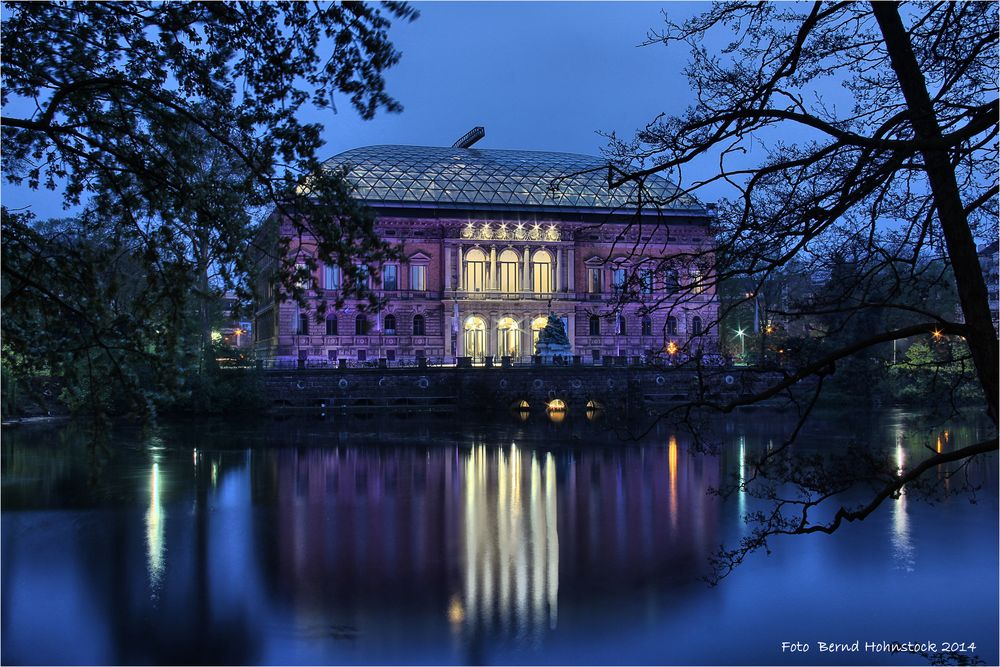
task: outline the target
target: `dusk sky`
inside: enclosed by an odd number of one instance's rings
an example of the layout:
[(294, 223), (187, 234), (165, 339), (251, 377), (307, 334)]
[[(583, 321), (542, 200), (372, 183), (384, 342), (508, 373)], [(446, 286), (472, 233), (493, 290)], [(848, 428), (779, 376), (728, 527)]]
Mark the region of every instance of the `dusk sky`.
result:
[[(380, 113), (373, 121), (362, 121), (343, 96), (336, 98), (338, 114), (325, 110), (307, 118), (325, 124), (327, 145), (320, 154), (330, 156), (360, 146), (389, 143), (448, 146), (477, 124), (486, 127), (486, 137), (476, 145), (481, 148), (557, 151), (597, 155), (606, 142), (597, 131), (615, 131), (626, 137), (661, 112), (678, 113), (686, 107), (690, 98), (682, 70), (688, 56), (684, 47), (640, 46), (650, 30), (662, 27), (664, 10), (677, 20), (707, 9), (707, 3), (602, 2), (492, 3), (417, 3), (421, 17), (412, 23), (396, 22), (389, 35), (404, 57), (387, 75), (388, 92), (405, 106), (401, 114)], [(40, 218), (63, 215), (60, 198), (47, 191), (34, 192), (3, 183), (3, 202), (12, 209), (30, 205)], [(721, 196), (721, 192), (704, 191), (701, 198)]]

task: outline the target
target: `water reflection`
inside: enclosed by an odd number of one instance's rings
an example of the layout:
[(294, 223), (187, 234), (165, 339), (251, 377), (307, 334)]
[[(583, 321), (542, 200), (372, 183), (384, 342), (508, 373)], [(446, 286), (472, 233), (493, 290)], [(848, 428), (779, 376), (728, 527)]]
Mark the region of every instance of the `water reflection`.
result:
[[(75, 450), (15, 436), (4, 443), (4, 607), (19, 614), (3, 614), (5, 662), (69, 662), (40, 644), (36, 628), (44, 615), (24, 601), (46, 598), (46, 582), (62, 577), (79, 602), (57, 628), (96, 663), (206, 662), (219, 663), (581, 662), (592, 658), (556, 648), (588, 641), (621, 647), (624, 661), (657, 660), (630, 648), (629, 637), (649, 631), (653, 645), (668, 631), (711, 645), (720, 623), (729, 626), (747, 621), (750, 616), (729, 617), (723, 606), (701, 604), (707, 591), (693, 581), (706, 572), (706, 558), (719, 544), (733, 544), (746, 529), (739, 517), (754, 501), (741, 489), (732, 502), (706, 492), (725, 481), (747, 481), (754, 458), (771, 448), (777, 434), (769, 422), (732, 423), (720, 457), (690, 454), (688, 437), (665, 427), (639, 446), (600, 436), (599, 427), (571, 415), (556, 427), (540, 414), (536, 423), (448, 436), (415, 419), (402, 435), (329, 432), (334, 424), (301, 427), (307, 439), (296, 441), (283, 432), (285, 446), (261, 444), (226, 432), (225, 441), (247, 443), (234, 451), (211, 446), (222, 435), (179, 430), (163, 438), (165, 449), (130, 450), (126, 441), (93, 489), (79, 482), (87, 460), (71, 458)], [(939, 563), (925, 542), (917, 542), (919, 519), (904, 495), (876, 520), (873, 540), (857, 551), (881, 557), (906, 574)], [(926, 456), (922, 443), (901, 437), (894, 441), (892, 429), (880, 431), (900, 470)], [(793, 581), (800, 559), (791, 540), (780, 553), (789, 555), (780, 571)], [(941, 434), (941, 448), (960, 446), (967, 434)], [(37, 523), (37, 509), (51, 510), (51, 524)], [(72, 622), (77, 628), (106, 628), (72, 634), (60, 628)], [(44, 567), (31, 571), (37, 553), (49, 554)], [(605, 652), (591, 659), (612, 662), (617, 653)], [(700, 653), (685, 654), (677, 661), (696, 661)], [(761, 605), (760, 590), (746, 598)]]
[(464, 512), (465, 554), (463, 580), (464, 620), (470, 631), (499, 629), (506, 635), (513, 630), (521, 639), (530, 635), (537, 639), (543, 627), (556, 628), (559, 582), (559, 554), (557, 489), (554, 460), (551, 454), (532, 450), (523, 454), (514, 443), (506, 448), (494, 449), (479, 445), (465, 454), (465, 503)]
[(158, 597), (165, 564), (165, 525), (166, 515), (161, 500), (161, 484), (158, 454), (154, 453), (152, 465), (149, 476), (149, 504), (145, 516), (147, 560), (147, 565), (151, 595), (154, 600)]

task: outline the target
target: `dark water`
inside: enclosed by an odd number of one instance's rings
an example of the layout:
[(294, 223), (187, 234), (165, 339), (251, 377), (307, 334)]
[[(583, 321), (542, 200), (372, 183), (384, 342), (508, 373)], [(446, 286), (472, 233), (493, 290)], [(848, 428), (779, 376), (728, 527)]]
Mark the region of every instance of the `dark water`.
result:
[[(93, 446), (79, 429), (31, 427), (5, 432), (2, 447), (2, 659), (3, 663), (241, 663), (874, 664), (927, 664), (913, 655), (864, 652), (864, 642), (965, 642), (989, 665), (998, 662), (998, 511), (995, 456), (975, 463), (966, 473), (984, 485), (973, 504), (965, 494), (931, 506), (904, 495), (869, 519), (835, 534), (777, 539), (772, 556), (757, 554), (715, 589), (702, 582), (707, 556), (723, 543), (732, 545), (748, 530), (740, 518), (749, 501), (740, 494), (724, 501), (706, 492), (740, 470), (747, 455), (778, 440), (788, 425), (778, 416), (760, 414), (715, 424), (724, 449), (716, 456), (690, 453), (688, 436), (663, 426), (640, 443), (623, 443), (586, 420), (511, 422), (483, 428), (443, 418), (359, 420), (342, 429), (327, 422), (203, 422), (160, 426), (152, 435), (121, 427), (105, 445)], [(891, 448), (903, 468), (927, 454), (924, 447), (956, 448), (986, 436), (970, 423), (915, 430), (904, 414), (890, 412), (870, 418), (851, 416), (818, 421), (802, 438), (809, 447), (841, 447), (856, 437), (873, 437)], [(857, 642), (861, 653), (820, 653), (818, 642)], [(781, 652), (781, 642), (809, 642), (809, 653)]]

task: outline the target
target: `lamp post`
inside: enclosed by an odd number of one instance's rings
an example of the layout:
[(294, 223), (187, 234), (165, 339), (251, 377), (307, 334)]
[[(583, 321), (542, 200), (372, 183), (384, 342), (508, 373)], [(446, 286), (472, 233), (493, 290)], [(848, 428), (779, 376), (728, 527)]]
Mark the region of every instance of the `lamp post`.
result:
[(741, 345), (741, 360), (745, 361), (745, 331), (741, 326), (736, 330), (736, 334), (739, 338)]

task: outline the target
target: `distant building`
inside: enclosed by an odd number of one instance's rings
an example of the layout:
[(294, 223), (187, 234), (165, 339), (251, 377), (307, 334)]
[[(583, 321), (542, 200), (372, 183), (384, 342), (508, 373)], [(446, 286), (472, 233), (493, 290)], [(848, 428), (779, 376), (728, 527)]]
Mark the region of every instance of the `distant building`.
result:
[[(380, 234), (403, 247), (403, 260), (370, 269), (369, 284), (386, 302), (379, 312), (366, 312), (360, 302), (350, 301), (318, 322), (314, 302), (334, 297), (343, 284), (338, 266), (320, 266), (315, 274), (307, 308), (270, 296), (256, 307), (254, 332), (257, 353), (279, 359), (324, 363), (339, 359), (355, 360), (471, 357), (475, 360), (529, 357), (550, 310), (564, 321), (574, 353), (595, 361), (609, 355), (661, 355), (669, 344), (690, 351), (716, 351), (718, 308), (712, 283), (710, 211), (662, 177), (650, 176), (645, 184), (649, 195), (668, 204), (655, 210), (650, 204), (638, 211), (630, 188), (608, 189), (606, 161), (590, 156), (543, 152), (387, 145), (360, 148), (340, 154), (327, 163), (332, 168), (345, 167), (358, 199), (376, 210)], [(291, 222), (276, 215), (269, 221), (285, 238), (293, 237)], [(311, 251), (312, 238), (293, 239), (290, 252)]]
[(989, 244), (981, 246), (978, 251), (980, 265), (986, 283), (989, 305), (995, 330), (1000, 331), (1000, 250), (1000, 242), (996, 241)]

